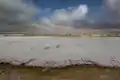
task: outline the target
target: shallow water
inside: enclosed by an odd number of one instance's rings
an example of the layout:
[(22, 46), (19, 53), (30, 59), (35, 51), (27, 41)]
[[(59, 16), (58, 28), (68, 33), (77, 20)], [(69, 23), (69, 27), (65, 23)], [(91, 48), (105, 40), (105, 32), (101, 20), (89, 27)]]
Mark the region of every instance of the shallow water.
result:
[[(16, 59), (20, 61), (22, 61), (32, 59), (37, 59), (30, 64), (33, 65), (42, 65), (41, 63), (46, 60), (50, 61), (52, 60), (61, 62), (65, 60), (71, 59), (74, 60), (79, 60), (82, 58), (93, 60), (98, 62), (102, 64), (109, 65), (111, 65), (111, 61), (110, 63), (111, 57), (113, 57), (117, 59), (115, 60), (120, 60), (120, 38), (116, 37), (106, 38), (69, 38), (51, 37), (0, 37), (0, 58), (9, 60), (11, 58)], [(46, 46), (50, 48), (45, 49)], [(56, 45), (59, 45), (59, 47), (56, 47)], [(64, 63), (60, 63), (62, 64)]]

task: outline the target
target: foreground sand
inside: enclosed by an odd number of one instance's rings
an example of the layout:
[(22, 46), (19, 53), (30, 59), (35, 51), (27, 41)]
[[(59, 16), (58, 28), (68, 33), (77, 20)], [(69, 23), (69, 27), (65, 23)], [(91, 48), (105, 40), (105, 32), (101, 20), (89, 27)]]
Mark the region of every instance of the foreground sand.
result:
[(2, 65), (4, 64), (0, 65), (0, 80), (120, 80), (120, 69), (118, 68), (105, 68), (89, 67), (77, 67), (79, 66), (75, 67), (71, 67), (56, 69), (50, 69), (46, 71), (45, 70), (41, 68), (25, 67), (26, 66), (22, 67), (24, 66), (20, 67), (19, 65), (19, 67), (8, 65)]

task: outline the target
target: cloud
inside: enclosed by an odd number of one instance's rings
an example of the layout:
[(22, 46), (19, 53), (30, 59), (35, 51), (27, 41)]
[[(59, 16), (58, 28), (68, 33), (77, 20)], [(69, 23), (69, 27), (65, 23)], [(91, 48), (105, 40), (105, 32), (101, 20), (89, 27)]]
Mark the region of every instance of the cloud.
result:
[[(110, 28), (118, 28), (116, 29), (120, 28), (120, 0), (104, 0), (103, 6), (102, 4), (101, 6), (102, 10), (100, 11), (102, 12), (99, 16), (96, 12), (94, 15), (97, 15), (95, 18), (90, 16), (87, 16), (87, 18), (81, 21), (82, 20), (78, 21), (75, 21), (75, 23), (74, 27), (77, 25), (78, 28), (80, 28), (80, 26), (91, 28), (103, 28), (101, 29)], [(92, 18), (88, 18), (90, 17)], [(89, 15), (89, 12), (88, 13)]]
[(53, 19), (54, 17), (54, 20), (59, 22), (60, 21), (70, 22), (76, 20), (80, 20), (85, 18), (86, 14), (88, 11), (88, 9), (86, 5), (81, 5), (79, 6), (75, 9), (74, 9), (69, 12), (68, 11), (64, 9), (58, 10), (55, 11), (52, 17)]
[[(31, 28), (37, 32), (37, 31), (43, 33), (57, 33), (72, 32), (76, 32), (76, 28), (83, 28), (87, 27), (91, 28), (96, 27), (103, 28), (108, 27), (106, 28), (115, 27), (119, 27), (120, 25), (120, 0), (104, 0), (104, 10), (102, 10), (102, 13), (99, 18), (88, 18), (91, 16), (88, 16), (89, 12), (89, 7), (85, 4), (80, 4), (80, 5), (75, 7), (70, 6), (67, 8), (65, 8), (53, 10), (51, 8), (41, 9), (43, 8), (38, 9), (34, 6), (36, 5), (31, 2), (24, 2), (30, 0), (0, 0), (0, 32), (3, 31), (25, 31), (32, 30), (28, 28)], [(43, 16), (39, 18), (41, 19), (37, 21), (34, 19), (36, 15), (38, 15), (43, 12), (44, 13), (49, 13), (49, 16)], [(98, 13), (94, 14), (97, 15), (97, 14)], [(39, 31), (38, 29), (39, 27)]]
[(105, 1), (107, 8), (109, 8), (111, 10), (118, 10), (120, 5), (120, 1), (118, 0), (107, 0)]
[(33, 26), (30, 24), (34, 23), (34, 18), (33, 20), (34, 16), (40, 11), (38, 9), (31, 5), (31, 6), (26, 4), (26, 3), (22, 1), (24, 0), (0, 0), (0, 31), (12, 31), (27, 30), (25, 29), (29, 26)]
[[(104, 13), (103, 13), (103, 16), (101, 17), (101, 20), (99, 21), (100, 24), (102, 24), (103, 27), (105, 27), (105, 26), (107, 27), (110, 28), (110, 27), (113, 27), (113, 28), (120, 28), (119, 26), (120, 26), (120, 0), (104, 0)], [(101, 22), (101, 23), (100, 22)]]
[(77, 32), (77, 29), (80, 28), (104, 28), (102, 29), (109, 28), (120, 28), (119, 25), (120, 27), (120, 0), (104, 0), (104, 3), (100, 6), (101, 8), (101, 12), (100, 14), (96, 14), (99, 12), (97, 12), (93, 14), (97, 16), (95, 17), (90, 16), (92, 15), (87, 15), (89, 14), (89, 10), (90, 8), (85, 4), (80, 4), (79, 6), (73, 7), (70, 6), (66, 9), (62, 8), (64, 9), (57, 9), (53, 11), (52, 15), (48, 17), (44, 17), (41, 19), (41, 23), (44, 24), (45, 24), (48, 26), (46, 27), (49, 31), (51, 28), (51, 31), (58, 32), (61, 30), (59, 29), (64, 30), (61, 32)]
[(80, 5), (77, 7), (69, 7), (66, 9), (59, 9), (55, 10), (51, 16), (49, 17), (44, 17), (42, 20), (42, 22), (47, 24), (53, 27), (55, 27), (53, 26), (57, 24), (62, 25), (69, 25), (69, 26), (76, 20), (84, 20), (85, 19), (88, 12), (88, 8), (87, 5)]

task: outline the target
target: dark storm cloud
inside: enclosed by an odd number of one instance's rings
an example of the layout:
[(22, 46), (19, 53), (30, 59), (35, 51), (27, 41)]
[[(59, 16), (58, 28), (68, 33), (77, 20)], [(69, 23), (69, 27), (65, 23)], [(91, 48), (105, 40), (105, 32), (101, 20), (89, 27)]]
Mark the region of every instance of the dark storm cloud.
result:
[(34, 16), (38, 13), (38, 11), (35, 7), (31, 6), (28, 5), (21, 0), (0, 0), (0, 31), (10, 31), (8, 30), (13, 31), (19, 31), (20, 29), (22, 30), (23, 28), (23, 30), (27, 28), (29, 26), (33, 26), (30, 24), (34, 23), (34, 19), (33, 21)]
[(102, 13), (100, 18), (98, 18), (98, 20), (95, 24), (97, 25), (94, 25), (100, 28), (120, 28), (120, 0), (104, 0), (104, 3), (103, 8), (104, 6), (103, 15)]

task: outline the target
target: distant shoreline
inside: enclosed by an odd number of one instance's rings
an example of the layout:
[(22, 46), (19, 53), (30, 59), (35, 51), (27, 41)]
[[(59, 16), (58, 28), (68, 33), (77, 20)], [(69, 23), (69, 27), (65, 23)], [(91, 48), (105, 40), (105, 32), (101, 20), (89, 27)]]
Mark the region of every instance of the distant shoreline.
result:
[(39, 35), (33, 34), (0, 34), (0, 37), (21, 37), (19, 36), (24, 37), (120, 37), (120, 34), (62, 34), (58, 35), (46, 34), (41, 35), (37, 34)]

